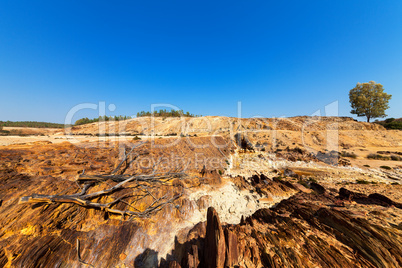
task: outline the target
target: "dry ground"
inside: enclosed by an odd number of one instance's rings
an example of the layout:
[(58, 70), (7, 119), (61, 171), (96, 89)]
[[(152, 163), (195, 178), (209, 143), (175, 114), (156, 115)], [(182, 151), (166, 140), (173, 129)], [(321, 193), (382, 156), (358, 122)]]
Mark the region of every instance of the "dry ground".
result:
[[(228, 266), (259, 267), (293, 265), (303, 267), (373, 267), (377, 266), (400, 267), (402, 263), (402, 212), (402, 161), (368, 160), (366, 155), (380, 151), (402, 152), (402, 131), (386, 131), (382, 126), (352, 121), (347, 118), (318, 118), (299, 117), (287, 119), (237, 119), (224, 117), (205, 117), (180, 120), (173, 118), (157, 118), (154, 122), (149, 118), (132, 119), (122, 124), (108, 123), (105, 127), (107, 133), (128, 135), (99, 137), (99, 126), (95, 124), (74, 127), (70, 136), (58, 130), (30, 129), (20, 131), (46, 135), (24, 137), (0, 136), (0, 216), (0, 266), (13, 267), (59, 266), (80, 267), (85, 262), (96, 266), (147, 267), (159, 264), (166, 267), (176, 261), (183, 267), (191, 267), (190, 262), (205, 264), (204, 256), (208, 256), (208, 231), (205, 222), (208, 207), (213, 205), (221, 220), (214, 224), (223, 239), (233, 239), (234, 246), (223, 254)], [(123, 176), (184, 171), (183, 178), (168, 181), (160, 188), (152, 188), (152, 184), (128, 184), (126, 188), (110, 195), (100, 196), (90, 201), (104, 203), (113, 202), (122, 198), (124, 202), (117, 201), (115, 210), (141, 210), (167, 196), (172, 197), (179, 193), (183, 195), (156, 213), (144, 218), (133, 218), (73, 204), (61, 203), (21, 203), (21, 197), (34, 194), (67, 195), (81, 192), (83, 186), (76, 181), (84, 171), (87, 175), (111, 174), (134, 144), (142, 144), (124, 162), (119, 174)], [(357, 154), (356, 158), (341, 158), (342, 165), (332, 165), (319, 160), (316, 156), (319, 152), (327, 155), (332, 150)], [(118, 183), (109, 178), (93, 185), (88, 194), (109, 189)], [(234, 138), (239, 133), (254, 146), (254, 152), (241, 150)], [(388, 165), (390, 171), (378, 167)], [(351, 194), (342, 189), (356, 192)], [(217, 251), (215, 257), (222, 253)]]

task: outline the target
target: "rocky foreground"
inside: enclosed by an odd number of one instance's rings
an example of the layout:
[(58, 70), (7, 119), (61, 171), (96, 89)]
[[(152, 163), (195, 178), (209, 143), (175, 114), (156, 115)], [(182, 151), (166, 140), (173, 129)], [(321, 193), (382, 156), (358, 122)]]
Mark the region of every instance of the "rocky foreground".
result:
[[(198, 224), (187, 236), (186, 242), (177, 244), (172, 257), (182, 260), (170, 262), (168, 267), (309, 267), (402, 267), (402, 231), (401, 214), (402, 204), (395, 202), (380, 194), (364, 195), (342, 188), (337, 192), (329, 190), (316, 183), (311, 183), (309, 190), (305, 189), (292, 197), (281, 202), (274, 208), (257, 210), (252, 216), (242, 219), (239, 225), (225, 225), (220, 222), (218, 213), (211, 206), (208, 210), (207, 222)], [(269, 188), (262, 180), (256, 187)], [(145, 254), (143, 260), (148, 261), (149, 255)], [(291, 185), (285, 183), (286, 187)]]
[[(96, 267), (124, 266), (129, 267), (343, 267), (400, 267), (402, 263), (402, 204), (376, 193), (367, 195), (340, 188), (338, 192), (334, 189), (327, 189), (314, 182), (308, 182), (305, 186), (282, 179), (271, 179), (261, 175), (246, 179), (239, 177), (233, 179), (239, 190), (252, 191), (257, 195), (266, 196), (279, 195), (298, 190), (293, 196), (282, 201), (273, 208), (261, 208), (248, 217), (243, 217), (238, 224), (227, 224), (220, 221), (219, 215), (213, 207), (208, 207), (206, 221), (200, 222), (193, 227), (180, 229), (175, 236), (172, 251), (162, 257), (157, 250), (158, 246), (151, 242), (168, 243), (169, 237), (160, 232), (170, 232), (174, 227), (169, 221), (179, 221), (187, 216), (175, 209), (176, 204), (184, 210), (201, 209), (208, 205), (206, 200), (201, 200), (194, 204), (183, 198), (152, 217), (151, 221), (130, 219), (120, 216), (113, 216), (99, 210), (93, 210), (68, 204), (47, 203), (30, 205), (18, 204), (16, 200), (10, 202), (5, 197), (1, 208), (2, 222), (0, 261), (1, 267), (49, 267), (90, 265)], [(8, 183), (2, 195), (15, 191), (19, 184), (25, 188), (37, 186), (37, 180), (26, 176), (2, 173), (2, 178), (7, 177), (2, 183)], [(73, 185), (64, 183), (53, 183), (46, 179), (43, 184), (51, 184), (59, 191)], [(210, 184), (218, 184), (220, 178), (215, 174), (215, 179), (208, 179)], [(395, 191), (401, 191), (401, 185), (393, 185)], [(165, 241), (158, 240), (158, 236), (165, 237)], [(151, 222), (159, 220), (162, 224)]]
[[(117, 143), (106, 141), (98, 142), (64, 143), (38, 142), (0, 147), (0, 267), (270, 267), (402, 267), (402, 170), (396, 161), (390, 170), (366, 167), (362, 168), (355, 167), (343, 156), (330, 163), (318, 155), (286, 142), (281, 150), (269, 151), (248, 150), (227, 137), (213, 136), (183, 138), (174, 144), (167, 138), (156, 139), (156, 147), (148, 140), (133, 140)], [(250, 138), (251, 146), (256, 147), (256, 141)]]

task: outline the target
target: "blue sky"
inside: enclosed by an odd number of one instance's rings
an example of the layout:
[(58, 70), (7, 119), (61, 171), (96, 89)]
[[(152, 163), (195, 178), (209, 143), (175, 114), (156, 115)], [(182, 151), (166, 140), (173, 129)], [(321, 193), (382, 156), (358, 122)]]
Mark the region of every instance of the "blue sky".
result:
[[(402, 117), (402, 1), (235, 1), (34, 1), (2, 0), (0, 6), (0, 120), (26, 120), (62, 122), (70, 109), (81, 103), (98, 103), (102, 101), (116, 106), (115, 111), (107, 114), (133, 115), (142, 110), (150, 110), (152, 103), (168, 103), (195, 114), (237, 116), (237, 101), (242, 101), (242, 117), (260, 116), (271, 117), (309, 115), (335, 101), (339, 101), (339, 115), (351, 116), (347, 93), (359, 82), (375, 81), (383, 84), (386, 92), (393, 95), (387, 114), (391, 117)], [(97, 117), (96, 110), (80, 110), (74, 117)]]

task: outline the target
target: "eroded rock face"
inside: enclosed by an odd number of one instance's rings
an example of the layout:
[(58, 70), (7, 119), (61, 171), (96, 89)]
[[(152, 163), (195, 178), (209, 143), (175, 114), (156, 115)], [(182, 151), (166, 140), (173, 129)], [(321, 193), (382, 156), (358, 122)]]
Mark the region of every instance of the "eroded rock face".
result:
[[(8, 146), (0, 148), (0, 185), (0, 263), (9, 266), (33, 267), (40, 266), (60, 266), (77, 267), (81, 265), (77, 256), (77, 240), (80, 244), (79, 249), (82, 260), (96, 267), (112, 267), (118, 265), (132, 267), (136, 265), (158, 265), (160, 260), (173, 248), (175, 235), (189, 221), (192, 211), (198, 207), (184, 197), (166, 205), (160, 212), (154, 214), (150, 217), (130, 219), (124, 216), (111, 214), (99, 209), (93, 209), (66, 203), (23, 203), (19, 203), (22, 197), (34, 194), (53, 195), (71, 195), (81, 192), (82, 186), (75, 181), (84, 168), (86, 174), (109, 174), (120, 162), (120, 150), (127, 151), (134, 144), (123, 144), (121, 149), (113, 144), (103, 147), (92, 143), (76, 145), (66, 142), (61, 144), (41, 143)], [(117, 203), (112, 207), (118, 210), (140, 210), (150, 205), (163, 196), (170, 197), (178, 194), (186, 188), (196, 189), (200, 182), (198, 178), (193, 178), (199, 173), (199, 166), (189, 164), (185, 180), (175, 179), (157, 187), (156, 191), (134, 186), (95, 198), (91, 202), (107, 203), (122, 197), (124, 202)], [(206, 138), (184, 139), (171, 149), (171, 153), (194, 162), (198, 150), (188, 146), (192, 143), (205, 143)], [(166, 150), (152, 150), (147, 142), (135, 151), (135, 155), (152, 160), (156, 160), (169, 154)], [(140, 169), (135, 165), (130, 165), (133, 156), (122, 166), (118, 174), (144, 174), (153, 170)], [(218, 171), (209, 169), (209, 165), (205, 165), (208, 171), (202, 179), (203, 183), (214, 185), (222, 182)], [(196, 158), (202, 168), (203, 159), (214, 156), (224, 157), (225, 150), (218, 151), (216, 148), (210, 147)], [(90, 188), (89, 193), (106, 190), (117, 183), (108, 179), (101, 183), (96, 183)], [(163, 172), (163, 165), (159, 166), (158, 172)], [(143, 196), (149, 190), (151, 195)]]
[(226, 254), (226, 246), (224, 233), (218, 216), (214, 208), (210, 207), (207, 214), (207, 225), (205, 241), (204, 250), (204, 258), (206, 267), (210, 268), (215, 267), (220, 267), (218, 268), (224, 267)]
[[(100, 267), (126, 266), (132, 267), (245, 267), (402, 267), (402, 212), (400, 200), (392, 200), (386, 192), (381, 194), (371, 191), (369, 186), (364, 194), (349, 189), (347, 185), (339, 191), (312, 181), (302, 187), (287, 179), (275, 179), (260, 174), (248, 177), (225, 178), (240, 191), (246, 191), (261, 203), (273, 201), (277, 197), (294, 195), (271, 208), (262, 208), (234, 223), (222, 221), (215, 209), (209, 208), (206, 217), (192, 228), (181, 229), (181, 223), (189, 220), (195, 208), (201, 210), (209, 206), (212, 199), (208, 196), (192, 200), (184, 196), (149, 219), (130, 219), (106, 213), (102, 210), (88, 209), (70, 204), (45, 203), (24, 205), (18, 203), (19, 198), (33, 193), (56, 194), (73, 194), (80, 190), (74, 179), (84, 167), (89, 166), (88, 173), (107, 172), (114, 168), (118, 160), (118, 150), (111, 148), (93, 148), (77, 147), (67, 143), (56, 145), (39, 145), (34, 148), (16, 146), (0, 150), (4, 160), (0, 166), (0, 181), (2, 185), (0, 193), (0, 266), (19, 267), (57, 266), (78, 267), (83, 266), (77, 256), (77, 251), (84, 262)], [(203, 178), (198, 174), (203, 165), (185, 180), (173, 180), (154, 194), (132, 205), (138, 206), (150, 204), (167, 193), (175, 193), (184, 187), (196, 192), (201, 182), (219, 190), (223, 181), (217, 170), (206, 169)], [(114, 198), (124, 196), (134, 189), (125, 189), (112, 197), (102, 196), (92, 201), (109, 202)], [(192, 153), (191, 148), (181, 145), (173, 149), (185, 155)], [(102, 190), (117, 182), (107, 181), (106, 185), (98, 184), (94, 186), (94, 191)], [(116, 209), (126, 209), (129, 205), (123, 203), (116, 205)], [(236, 203), (226, 207), (229, 214), (236, 208)], [(208, 156), (222, 153), (212, 150), (204, 152)], [(135, 172), (133, 168), (127, 166), (126, 172)], [(137, 194), (144, 192), (136, 188)], [(171, 238), (172, 245), (166, 242)], [(133, 199), (126, 199), (129, 204)]]
[[(400, 204), (373, 193), (370, 197), (349, 191), (346, 196), (344, 188), (338, 195), (332, 191), (323, 191), (322, 187), (314, 185), (315, 192), (307, 193), (301, 192), (270, 209), (261, 209), (237, 225), (227, 225), (219, 228), (217, 220), (218, 216), (212, 208), (209, 209), (207, 225), (214, 226), (206, 233), (204, 252), (207, 267), (221, 267), (223, 246), (220, 241), (221, 228), (224, 233), (226, 242), (225, 267), (369, 267), (402, 267), (402, 231), (400, 226), (387, 222), (386, 214), (375, 213), (376, 217), (385, 217), (374, 223), (358, 214), (361, 210), (369, 212), (372, 208), (367, 198), (374, 202), (383, 202), (375, 204), (388, 207), (401, 215), (400, 209), (394, 206)], [(360, 200), (365, 200), (365, 205), (355, 208), (349, 200), (351, 195)], [(345, 204), (338, 206), (340, 200)]]
[[(168, 136), (172, 134), (175, 136), (181, 133), (183, 125), (183, 120), (189, 125), (188, 134), (204, 134), (205, 132), (216, 133), (218, 132), (223, 133), (227, 132), (230, 128), (235, 129), (274, 130), (279, 130), (300, 131), (303, 129), (311, 131), (316, 131), (334, 128), (341, 130), (386, 130), (382, 125), (355, 121), (351, 118), (343, 117), (313, 117), (303, 116), (288, 118), (232, 118), (216, 116), (205, 116), (207, 117), (183, 118), (141, 117), (124, 121), (108, 121), (103, 124), (105, 133), (119, 133), (126, 132), (135, 135), (143, 134), (147, 135), (151, 135), (151, 127), (155, 134)], [(85, 134), (94, 135), (99, 133), (99, 126), (95, 123), (73, 126), (72, 131), (75, 134)]]
[(225, 267), (234, 267), (238, 262), (239, 258), (238, 243), (238, 239), (236, 234), (228, 229), (225, 229), (226, 249), (226, 254), (225, 259), (226, 257), (225, 263)]

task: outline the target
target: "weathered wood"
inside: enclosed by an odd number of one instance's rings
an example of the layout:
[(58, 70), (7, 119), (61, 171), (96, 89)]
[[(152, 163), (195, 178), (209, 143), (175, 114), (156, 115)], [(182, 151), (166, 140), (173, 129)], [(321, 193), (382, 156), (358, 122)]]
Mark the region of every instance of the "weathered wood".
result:
[[(176, 195), (169, 199), (167, 194), (158, 199), (150, 190), (159, 190), (159, 187), (165, 185), (170, 181), (176, 178), (182, 178), (188, 176), (183, 172), (172, 172), (156, 174), (156, 168), (159, 163), (159, 160), (154, 166), (151, 174), (127, 175), (115, 174), (121, 167), (133, 150), (146, 143), (145, 141), (132, 146), (131, 150), (127, 153), (119, 164), (110, 174), (98, 175), (93, 175), (85, 174), (85, 171), (77, 177), (76, 182), (79, 188), (81, 188), (81, 192), (69, 195), (50, 195), (34, 194), (20, 198), (19, 203), (66, 203), (78, 205), (87, 208), (99, 209), (109, 213), (118, 214), (123, 216), (140, 217), (144, 217), (163, 208), (163, 206), (174, 201), (180, 197), (182, 193)], [(116, 198), (111, 202), (107, 203), (101, 203), (93, 202), (92, 200), (99, 197), (111, 194), (124, 189), (132, 189), (139, 188), (145, 194), (133, 201), (133, 203), (147, 196), (151, 196), (154, 201), (150, 205), (145, 208), (140, 210), (134, 207), (122, 199), (139, 196), (132, 192)], [(94, 185), (102, 182), (107, 183), (108, 179), (118, 183), (106, 189), (88, 194), (88, 190)], [(135, 210), (121, 210), (112, 208), (112, 206), (120, 202)], [(134, 184), (127, 187), (124, 187), (128, 184)], [(137, 157), (144, 154), (137, 154)], [(79, 185), (83, 183), (83, 188)]]
[(121, 177), (106, 175), (95, 175), (81, 174), (77, 177), (76, 181), (82, 183), (82, 182), (93, 181), (102, 181), (110, 179), (115, 180), (120, 178)]
[(123, 216), (132, 216), (143, 217), (148, 215), (153, 212), (159, 211), (163, 206), (176, 200), (182, 196), (181, 193), (164, 202), (158, 204), (154, 206), (156, 202), (166, 198), (164, 197), (156, 200), (148, 207), (144, 211), (140, 211), (120, 210), (111, 208), (111, 206), (119, 202), (121, 199), (117, 199), (111, 202), (104, 204), (92, 202), (81, 198), (68, 196), (58, 196), (34, 195), (20, 198), (20, 203), (69, 203), (78, 205), (83, 207), (99, 209), (113, 214), (119, 214)]
[[(140, 175), (132, 176), (107, 189), (88, 194), (86, 194), (89, 188), (93, 186), (93, 183), (87, 183), (82, 189), (80, 193), (68, 195), (50, 195), (34, 194), (29, 196), (21, 197), (18, 203), (66, 203), (75, 204), (83, 207), (90, 208), (99, 209), (110, 213), (138, 217), (144, 217), (149, 215), (150, 213), (158, 211), (165, 205), (172, 202), (180, 197), (182, 193), (178, 194), (168, 200), (166, 195), (160, 198), (156, 198), (147, 188), (157, 188), (167, 180), (179, 177), (184, 177), (185, 173), (165, 173), (167, 174), (149, 175)], [(107, 203), (100, 203), (92, 202), (91, 200), (98, 197), (110, 194), (124, 188), (125, 184), (135, 182), (137, 187), (143, 188), (145, 193), (153, 198), (154, 202), (142, 211), (120, 210), (111, 208), (117, 203), (121, 202), (123, 198), (129, 197), (131, 195), (126, 195), (118, 198), (111, 202)], [(89, 178), (95, 179), (96, 178), (100, 178), (104, 179), (104, 176), (89, 175)], [(110, 175), (106, 177), (114, 177)], [(117, 176), (118, 178), (122, 178), (121, 176)]]
[(137, 148), (142, 145), (146, 143), (147, 142), (141, 142), (139, 143), (134, 145), (129, 152), (130, 153), (125, 153), (125, 155), (123, 159), (118, 165), (111, 173), (111, 175), (113, 175), (120, 169), (123, 164), (127, 159), (130, 154), (132, 153), (135, 148)]
[[(76, 181), (80, 183), (89, 182), (99, 182), (107, 180), (111, 180), (117, 182), (121, 182), (126, 180), (131, 176), (127, 175), (93, 175), (81, 174), (77, 177)], [(146, 181), (151, 179), (155, 179), (159, 180), (160, 179), (174, 177), (185, 176), (185, 173), (181, 172), (176, 172), (172, 173), (169, 173), (157, 175), (151, 175), (153, 174), (147, 175), (148, 174), (140, 175), (136, 175), (137, 180), (140, 181)]]

